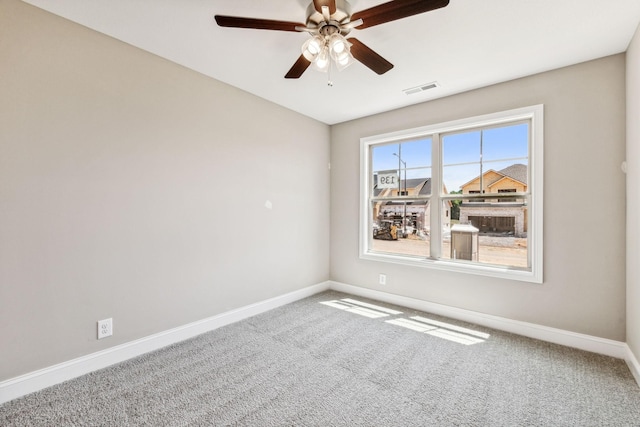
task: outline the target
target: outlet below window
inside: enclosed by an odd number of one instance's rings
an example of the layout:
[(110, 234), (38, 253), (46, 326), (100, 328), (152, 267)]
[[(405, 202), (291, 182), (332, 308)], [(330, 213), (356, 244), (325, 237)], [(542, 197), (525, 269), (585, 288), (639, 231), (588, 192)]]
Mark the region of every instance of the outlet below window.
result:
[(98, 321), (97, 334), (97, 339), (102, 339), (113, 335), (113, 329), (112, 318), (108, 318), (110, 319), (106, 319)]

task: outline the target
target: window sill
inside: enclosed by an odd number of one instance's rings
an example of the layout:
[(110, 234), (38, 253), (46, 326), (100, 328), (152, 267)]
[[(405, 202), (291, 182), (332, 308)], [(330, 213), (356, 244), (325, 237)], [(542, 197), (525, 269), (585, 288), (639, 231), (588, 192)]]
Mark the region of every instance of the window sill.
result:
[(542, 274), (532, 269), (532, 271), (492, 265), (469, 263), (462, 261), (438, 260), (426, 258), (395, 255), (386, 253), (366, 252), (368, 253), (361, 253), (360, 258), (366, 260), (382, 262), (386, 262), (423, 268), (427, 268), (469, 274), (512, 280), (535, 283), (542, 283)]

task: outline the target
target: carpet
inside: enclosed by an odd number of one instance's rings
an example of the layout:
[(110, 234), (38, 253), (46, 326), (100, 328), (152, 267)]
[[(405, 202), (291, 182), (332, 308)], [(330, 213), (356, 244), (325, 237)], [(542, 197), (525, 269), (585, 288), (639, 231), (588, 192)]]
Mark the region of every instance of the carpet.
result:
[(624, 361), (532, 339), (330, 290), (213, 331), (194, 338), (0, 405), (0, 426), (434, 426), (640, 426), (640, 390)]

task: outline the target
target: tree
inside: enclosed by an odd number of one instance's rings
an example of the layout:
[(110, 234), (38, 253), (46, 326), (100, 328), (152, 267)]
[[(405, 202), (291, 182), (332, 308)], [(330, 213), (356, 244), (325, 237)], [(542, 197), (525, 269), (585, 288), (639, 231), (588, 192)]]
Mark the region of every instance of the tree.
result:
[[(463, 200), (451, 200), (451, 219), (458, 220), (459, 220), (460, 210), (460, 205), (462, 201)], [(462, 194), (462, 190), (457, 190), (459, 191), (452, 191), (448, 194)]]

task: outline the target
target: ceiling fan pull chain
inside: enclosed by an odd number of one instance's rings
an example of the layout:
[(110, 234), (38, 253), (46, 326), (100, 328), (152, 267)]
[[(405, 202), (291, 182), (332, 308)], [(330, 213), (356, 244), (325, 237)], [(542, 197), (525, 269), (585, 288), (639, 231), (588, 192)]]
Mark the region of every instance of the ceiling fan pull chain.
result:
[(333, 87), (333, 82), (331, 79), (332, 61), (329, 61), (328, 76), (328, 80), (327, 84), (329, 87)]

